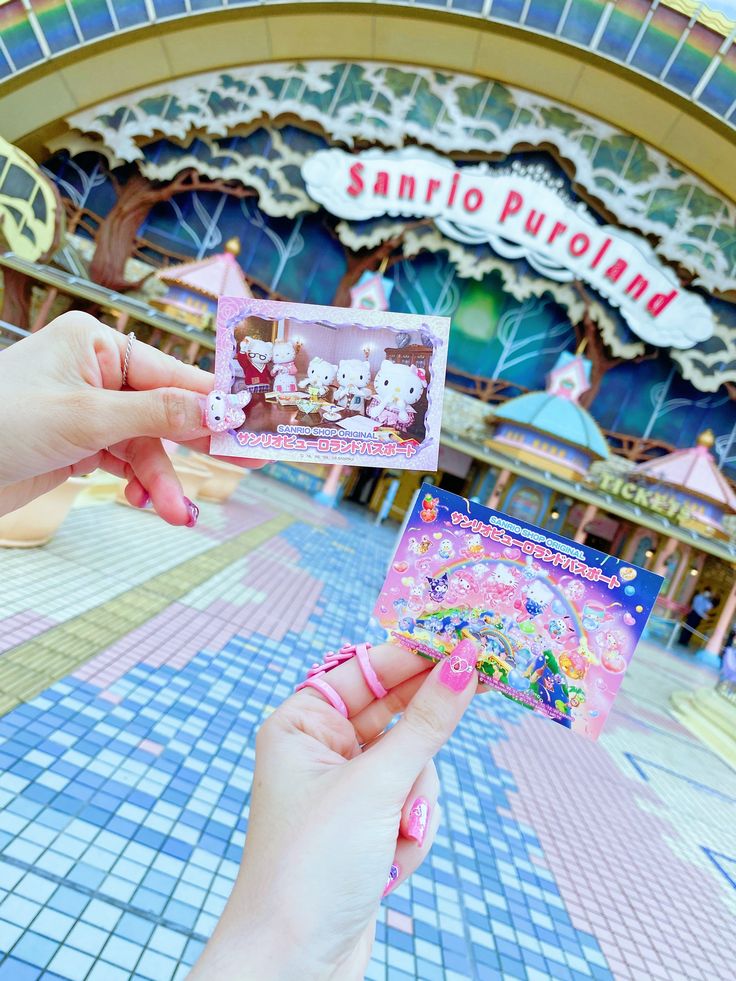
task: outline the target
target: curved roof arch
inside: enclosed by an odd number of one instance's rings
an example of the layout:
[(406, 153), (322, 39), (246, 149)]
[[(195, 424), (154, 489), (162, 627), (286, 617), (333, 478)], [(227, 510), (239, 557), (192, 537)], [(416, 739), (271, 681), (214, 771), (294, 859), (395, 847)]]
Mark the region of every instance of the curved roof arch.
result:
[(47, 135), (60, 132), (64, 116), (128, 90), (197, 72), (274, 60), (340, 57), (413, 63), (476, 74), (543, 93), (644, 138), (732, 197), (732, 171), (728, 163), (736, 120), (736, 51), (734, 26), (728, 18), (687, 0), (393, 0), (302, 0), (298, 3), (269, 0), (235, 5), (221, 0), (189, 0), (88, 0), (81, 7), (70, 0), (53, 0), (42, 8), (17, 0), (0, 3), (0, 111), (6, 136), (37, 152)]
[(494, 411), (493, 418), (516, 423), (525, 427), (547, 433), (556, 438), (579, 447), (601, 459), (607, 459), (610, 454), (606, 441), (596, 422), (586, 409), (572, 401), (547, 392), (535, 392), (518, 396), (510, 400)]

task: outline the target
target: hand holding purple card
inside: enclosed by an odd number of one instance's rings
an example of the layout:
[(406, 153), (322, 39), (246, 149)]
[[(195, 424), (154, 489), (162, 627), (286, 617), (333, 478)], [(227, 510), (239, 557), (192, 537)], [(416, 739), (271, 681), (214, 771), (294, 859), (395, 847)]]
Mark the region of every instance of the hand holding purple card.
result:
[(599, 734), (663, 581), (659, 576), (588, 547), (529, 525), (430, 485), (423, 485), (394, 555), (392, 565), (373, 612), (391, 640), (434, 659), (448, 655), (462, 638), (474, 638), (482, 651), (476, 666), (480, 680), (508, 697), (570, 729), (595, 739)]
[(298, 462), (379, 466), (430, 471), (437, 467), (450, 320), (373, 310), (309, 305), (224, 297), (218, 303), (215, 391), (208, 406), (208, 425), (212, 432), (211, 453), (218, 455)]

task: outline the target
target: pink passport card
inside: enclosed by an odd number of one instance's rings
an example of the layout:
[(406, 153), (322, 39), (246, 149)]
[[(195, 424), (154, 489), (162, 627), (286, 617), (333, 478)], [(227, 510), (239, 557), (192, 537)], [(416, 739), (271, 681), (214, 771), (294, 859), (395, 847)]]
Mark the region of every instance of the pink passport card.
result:
[(462, 638), (473, 638), (478, 650), (477, 670), (480, 680), (514, 701), (567, 728), (593, 739), (599, 735), (661, 587), (662, 578), (635, 565), (424, 483), (398, 544), (373, 614), (391, 641), (435, 660), (450, 654)]
[(294, 462), (341, 464), (432, 471), (437, 468), (450, 321), (446, 318), (353, 308), (318, 306), (265, 300), (223, 297), (218, 302), (215, 377), (215, 390), (208, 399), (207, 413), (212, 454)]

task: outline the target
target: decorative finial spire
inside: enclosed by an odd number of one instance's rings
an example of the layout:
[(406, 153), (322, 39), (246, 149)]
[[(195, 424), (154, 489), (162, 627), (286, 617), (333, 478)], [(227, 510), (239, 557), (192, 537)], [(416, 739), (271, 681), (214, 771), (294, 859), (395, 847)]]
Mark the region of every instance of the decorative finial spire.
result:
[(696, 445), (705, 447), (709, 449), (713, 447), (715, 443), (715, 436), (712, 429), (708, 428), (699, 434)]
[(240, 239), (236, 236), (232, 236), (225, 244), (224, 249), (226, 253), (229, 253), (236, 257), (241, 253), (241, 246)]

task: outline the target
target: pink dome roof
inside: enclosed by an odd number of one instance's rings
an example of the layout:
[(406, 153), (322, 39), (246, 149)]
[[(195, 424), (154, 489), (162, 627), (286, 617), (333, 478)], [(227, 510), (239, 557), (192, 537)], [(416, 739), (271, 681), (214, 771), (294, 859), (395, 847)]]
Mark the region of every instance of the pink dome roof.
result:
[(253, 297), (242, 270), (234, 255), (230, 252), (223, 252), (208, 257), (204, 259), (166, 268), (156, 273), (157, 278), (170, 285), (176, 285), (216, 300), (221, 296), (248, 298)]
[(731, 511), (736, 513), (736, 495), (729, 484), (719, 470), (707, 446), (699, 445), (693, 448), (676, 451), (663, 457), (648, 461), (635, 467), (635, 471), (657, 481), (662, 481), (686, 490), (693, 494), (713, 501)]

